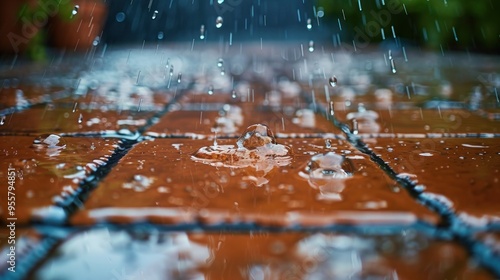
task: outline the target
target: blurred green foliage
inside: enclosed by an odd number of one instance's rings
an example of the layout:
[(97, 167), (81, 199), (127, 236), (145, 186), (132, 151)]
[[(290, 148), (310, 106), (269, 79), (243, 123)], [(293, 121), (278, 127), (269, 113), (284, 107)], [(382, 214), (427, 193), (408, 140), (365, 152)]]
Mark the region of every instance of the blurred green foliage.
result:
[[(337, 26), (339, 19), (342, 26), (341, 34), (344, 42), (354, 38), (356, 28), (370, 34), (374, 34), (373, 30), (366, 30), (367, 23), (372, 23), (370, 27), (376, 26), (372, 21), (379, 24), (385, 34), (386, 39), (392, 37), (392, 31), (391, 26), (393, 26), (397, 37), (414, 42), (420, 45), (434, 49), (449, 49), (472, 50), (494, 52), (500, 51), (500, 22), (499, 15), (500, 1), (494, 0), (478, 0), (474, 1), (468, 0), (319, 0), (319, 6), (323, 7), (329, 24)], [(380, 13), (384, 11), (390, 11), (390, 21), (384, 25), (380, 18)], [(380, 42), (382, 38), (381, 33), (376, 36), (369, 36), (371, 43)]]

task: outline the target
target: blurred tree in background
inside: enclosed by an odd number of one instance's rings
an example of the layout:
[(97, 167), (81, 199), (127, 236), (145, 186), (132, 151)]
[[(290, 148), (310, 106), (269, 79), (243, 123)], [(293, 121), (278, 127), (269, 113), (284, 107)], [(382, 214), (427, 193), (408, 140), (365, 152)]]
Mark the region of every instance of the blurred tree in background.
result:
[[(500, 48), (500, 21), (498, 17), (500, 2), (495, 0), (479, 0), (475, 1), (465, 0), (319, 0), (319, 5), (323, 7), (327, 19), (330, 25), (336, 29), (343, 42), (349, 42), (357, 36), (365, 35), (364, 39), (368, 38), (371, 43), (392, 39), (395, 33), (397, 39), (402, 40), (437, 50), (470, 50), (486, 52), (498, 52)], [(379, 30), (376, 30), (378, 24)]]

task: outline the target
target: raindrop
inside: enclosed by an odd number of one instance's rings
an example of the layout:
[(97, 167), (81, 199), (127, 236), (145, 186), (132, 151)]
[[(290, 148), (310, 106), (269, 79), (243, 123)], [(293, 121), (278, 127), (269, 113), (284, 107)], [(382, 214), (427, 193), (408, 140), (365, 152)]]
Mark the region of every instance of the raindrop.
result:
[(395, 65), (394, 59), (390, 59), (391, 71), (392, 73), (396, 73), (397, 71)]
[(313, 52), (314, 50), (314, 42), (312, 39), (309, 43), (309, 50), (308, 48), (309, 52)]
[(223, 18), (220, 16), (219, 15), (216, 19), (216, 28), (221, 28), (223, 23)]
[(180, 83), (181, 83), (182, 75), (182, 73), (178, 73), (177, 82)]
[(223, 68), (221, 68), (221, 71), (220, 73), (223, 77), (225, 74), (225, 69)]
[(115, 19), (118, 22), (122, 22), (124, 21), (126, 17), (125, 13), (121, 12), (120, 12), (116, 14)]
[(160, 31), (157, 36), (158, 39), (161, 40), (164, 38), (164, 33)]
[(329, 83), (331, 87), (335, 87), (337, 84), (337, 77), (335, 76), (333, 76), (329, 78)]
[(83, 121), (83, 116), (84, 115), (80, 114), (78, 120), (78, 122), (80, 125)]
[(392, 51), (390, 49), (388, 52), (388, 58), (390, 62), (391, 70), (392, 73), (396, 73), (397, 71), (395, 65), (394, 59), (392, 55)]
[(217, 0), (217, 3), (220, 4), (224, 3), (224, 0)]
[(72, 18), (78, 14), (79, 9), (79, 5), (75, 5), (71, 13), (71, 18)]
[(5, 123), (6, 116), (5, 118), (5, 116), (1, 116), (0, 119), (0, 125), (4, 125)]
[(312, 22), (310, 18), (308, 18), (307, 21), (307, 29), (310, 30), (312, 29)]
[(358, 123), (356, 119), (352, 119), (352, 133), (355, 135), (357, 135), (359, 130), (358, 127)]
[(332, 100), (330, 103), (330, 115), (333, 116), (334, 116), (335, 112), (334, 114), (334, 103)]
[(155, 18), (156, 20), (157, 14), (158, 16), (158, 11), (156, 10), (155, 10), (152, 16), (153, 21)]
[(170, 67), (169, 75), (172, 76), (173, 76), (174, 71), (174, 67), (172, 64)]
[(100, 37), (98, 36), (96, 36), (93, 41), (92, 44), (94, 47), (98, 46), (100, 42)]
[(330, 139), (326, 139), (325, 142), (325, 148), (330, 149), (332, 147), (331, 144), (331, 140)]
[(205, 26), (203, 25), (201, 25), (200, 30), (200, 38), (201, 40), (205, 39)]
[(237, 97), (236, 90), (232, 90), (231, 98), (232, 97), (234, 99)]
[(208, 90), (208, 94), (211, 95), (215, 94), (214, 93), (214, 89), (213, 86), (209, 86)]
[(217, 67), (221, 68), (223, 66), (224, 62), (222, 58), (219, 58), (217, 63)]

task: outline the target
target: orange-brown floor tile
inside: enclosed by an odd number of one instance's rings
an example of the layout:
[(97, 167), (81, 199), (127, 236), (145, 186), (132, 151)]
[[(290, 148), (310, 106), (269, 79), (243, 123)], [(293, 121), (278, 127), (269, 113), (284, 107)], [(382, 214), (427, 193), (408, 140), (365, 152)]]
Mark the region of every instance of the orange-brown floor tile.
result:
[(184, 105), (183, 110), (173, 111), (168, 113), (160, 119), (157, 123), (147, 130), (147, 135), (154, 136), (187, 136), (191, 135), (208, 136), (214, 136), (216, 131), (218, 136), (234, 137), (240, 135), (248, 126), (259, 123), (267, 125), (275, 134), (285, 137), (297, 135), (306, 136), (316, 136), (322, 133), (333, 133), (340, 134), (340, 130), (335, 127), (332, 122), (308, 109), (297, 109), (293, 107), (286, 107), (282, 108), (274, 107), (257, 106), (248, 104), (224, 104), (216, 103), (214, 104), (191, 104), (190, 106)]
[(0, 126), (0, 133), (5, 134), (29, 134), (52, 133), (101, 133), (105, 131), (118, 131), (122, 129), (126, 129), (130, 131), (135, 131), (139, 128), (146, 125), (149, 118), (153, 116), (154, 112), (136, 111), (105, 111), (98, 109), (73, 110), (74, 103), (61, 104), (57, 104), (37, 105), (25, 110), (21, 111), (5, 116), (5, 123)]
[(398, 173), (404, 176), (408, 176), (419, 184), (425, 185), (427, 193), (443, 197), (463, 220), (476, 225), (483, 226), (491, 222), (500, 223), (500, 205), (496, 198), (500, 196), (500, 139), (483, 139), (479, 138), (469, 139), (457, 139), (365, 139), (369, 147), (385, 161)]
[[(0, 216), (4, 221), (8, 218), (16, 218), (19, 225), (36, 220), (49, 220), (59, 222), (65, 219), (65, 212), (60, 207), (53, 207), (58, 203), (62, 203), (74, 194), (85, 178), (93, 171), (100, 166), (105, 165), (108, 159), (113, 154), (119, 140), (91, 138), (76, 138), (64, 137), (51, 144), (34, 144), (35, 137), (19, 136), (0, 136), (0, 151), (2, 160), (0, 164), (0, 177), (5, 179), (4, 184), (7, 184), (7, 178), (12, 184), (8, 185), (13, 187), (11, 191), (12, 195), (7, 196), (7, 185), (5, 189), (5, 195), (0, 196), (1, 211)], [(15, 201), (14, 209), (8, 209), (7, 204), (11, 201)]]
[(500, 133), (500, 122), (491, 120), (469, 111), (460, 109), (423, 109), (419, 108), (405, 109), (390, 108), (373, 110), (368, 107), (363, 107), (359, 113), (355, 103), (351, 108), (346, 108), (344, 103), (335, 104), (335, 117), (340, 121), (352, 126), (352, 119), (357, 119), (360, 134), (372, 135), (376, 137), (380, 134), (414, 134), (423, 137), (430, 135), (434, 137), (441, 137), (444, 135), (458, 136), (466, 134), (496, 134)]
[[(439, 220), (436, 215), (417, 203), (390, 179), (366, 156), (357, 151), (344, 141), (334, 139), (282, 139), (277, 141), (292, 148), (294, 155), (288, 165), (280, 165), (272, 160), (258, 161), (246, 166), (226, 167), (222, 164), (206, 164), (192, 159), (192, 155), (201, 147), (213, 145), (211, 141), (203, 140), (157, 139), (139, 143), (127, 154), (91, 194), (83, 209), (72, 218), (72, 224), (88, 224), (103, 222), (124, 223), (146, 221), (169, 224), (202, 222), (208, 224), (231, 223), (258, 223), (262, 225), (284, 225), (323, 226), (333, 224), (351, 224), (366, 223), (371, 224), (414, 223), (418, 220), (434, 224)], [(318, 182), (309, 178), (305, 169), (313, 155), (330, 151), (344, 156), (353, 164), (353, 177), (325, 182)], [(219, 140), (218, 145), (235, 145), (236, 139)], [(325, 140), (330, 142), (331, 147), (325, 148)]]

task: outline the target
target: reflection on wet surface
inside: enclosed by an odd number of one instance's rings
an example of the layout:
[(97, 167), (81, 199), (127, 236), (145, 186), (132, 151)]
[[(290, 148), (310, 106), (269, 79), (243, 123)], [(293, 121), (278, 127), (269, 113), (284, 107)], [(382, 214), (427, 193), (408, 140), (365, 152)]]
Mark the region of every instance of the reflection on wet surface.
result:
[[(33, 274), (34, 278), (51, 279), (140, 279), (146, 278), (151, 279), (423, 279), (492, 279), (491, 275), (473, 262), (467, 262), (467, 252), (452, 242), (433, 240), (430, 236), (411, 228), (385, 234), (354, 233), (258, 232), (241, 233), (219, 232), (164, 232), (160, 230), (113, 230), (102, 228), (77, 233), (61, 244)], [(85, 274), (75, 274), (74, 271), (85, 271)]]
[[(45, 69), (33, 68), (29, 78), (10, 78), (24, 72), (15, 68), (1, 73), (0, 126), (1, 177), (11, 165), (16, 169), (17, 223), (25, 228), (18, 232), (22, 239), (29, 237), (28, 254), (19, 254), (34, 278), (52, 279), (109, 278), (185, 279), (494, 279), (483, 267), (498, 274), (498, 202), (499, 131), (498, 118), (498, 60), (485, 57), (445, 56), (408, 52), (409, 62), (403, 63), (394, 51), (389, 59), (377, 52), (352, 54), (322, 47), (320, 42), (304, 42), (300, 45), (236, 46), (223, 50), (196, 44), (163, 49), (153, 48), (108, 51), (83, 70), (56, 64)], [(2, 231), (2, 250), (7, 233)], [(8, 213), (2, 208), (1, 217), (6, 218)], [(119, 225), (126, 229), (106, 228)], [(0, 195), (3, 206), (7, 198)]]

